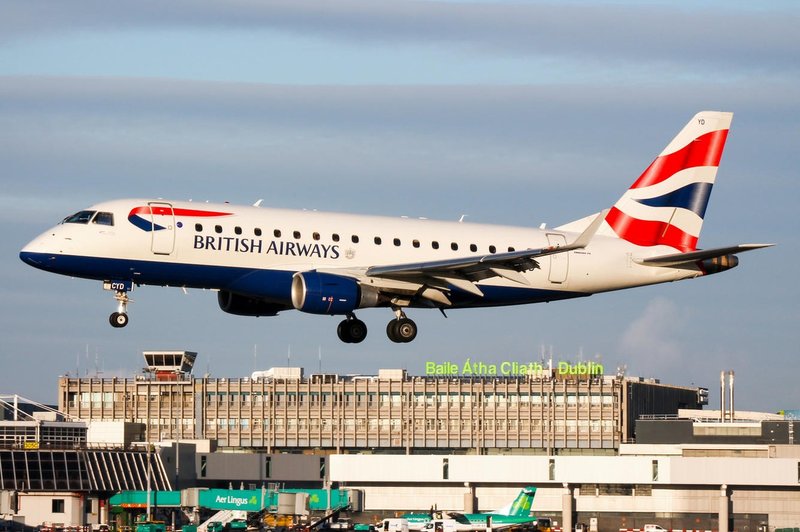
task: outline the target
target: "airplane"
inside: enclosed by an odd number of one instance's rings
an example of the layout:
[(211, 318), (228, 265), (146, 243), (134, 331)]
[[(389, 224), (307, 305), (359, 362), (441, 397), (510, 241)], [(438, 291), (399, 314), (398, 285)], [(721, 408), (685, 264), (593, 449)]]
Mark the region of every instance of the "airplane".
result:
[(522, 489), (514, 501), (505, 507), (491, 512), (481, 513), (474, 513), (444, 512), (433, 510), (429, 513), (411, 513), (401, 516), (408, 521), (409, 530), (435, 531), (437, 522), (452, 520), (454, 525), (448, 528), (454, 528), (456, 532), (468, 532), (476, 530), (485, 531), (490, 525), (493, 530), (498, 530), (513, 527), (521, 527), (534, 524), (537, 518), (531, 515), (532, 506), (536, 492), (536, 487), (530, 486)]
[(100, 203), (69, 216), (27, 244), (20, 252), (20, 259), (33, 267), (63, 275), (102, 281), (105, 289), (113, 291), (118, 307), (108, 318), (113, 327), (127, 326), (129, 294), (137, 286), (154, 285), (216, 290), (221, 310), (242, 316), (271, 316), (294, 309), (310, 314), (344, 316), (337, 329), (338, 338), (347, 343), (359, 343), (367, 336), (367, 327), (354, 311), (372, 306), (392, 309), (394, 316), (385, 329), (390, 341), (407, 344), (417, 336), (418, 327), (405, 313), (409, 308), (452, 309), (527, 304), (585, 297), (592, 294), (705, 276), (738, 266), (737, 254), (774, 244), (744, 244), (701, 250), (696, 247), (732, 118), (732, 113), (705, 111), (696, 114), (610, 209), (551, 229), (456, 222), (263, 208), (260, 200), (251, 207), (158, 199), (123, 199)]

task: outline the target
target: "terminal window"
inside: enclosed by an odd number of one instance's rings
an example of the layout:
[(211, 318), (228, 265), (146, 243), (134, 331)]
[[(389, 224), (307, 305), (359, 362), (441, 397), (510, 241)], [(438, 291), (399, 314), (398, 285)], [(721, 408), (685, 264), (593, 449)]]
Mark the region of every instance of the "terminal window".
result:
[(52, 513), (64, 513), (65, 511), (65, 500), (63, 499), (53, 499), (52, 502)]

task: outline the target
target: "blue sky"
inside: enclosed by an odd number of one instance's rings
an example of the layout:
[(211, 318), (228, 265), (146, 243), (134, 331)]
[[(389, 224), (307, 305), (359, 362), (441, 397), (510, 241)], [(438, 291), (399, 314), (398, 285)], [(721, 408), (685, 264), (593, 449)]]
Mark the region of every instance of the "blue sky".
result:
[[(6, 1), (0, 21), (0, 217), (7, 228), (0, 253), (0, 391), (53, 402), (59, 373), (131, 376), (140, 370), (142, 349), (187, 349), (199, 351), (198, 372), (231, 377), (290, 362), (312, 371), (375, 373), (381, 367), (402, 367), (421, 375), (426, 361), (539, 361), (543, 348), (559, 360), (591, 360), (668, 383), (709, 386), (714, 407), (720, 369), (737, 371), (737, 407), (768, 411), (800, 407), (796, 383), (800, 355), (797, 216), (800, 121), (800, 11), (795, 2), (630, 2), (240, 1), (73, 1)], [(390, 313), (373, 309), (359, 313), (371, 331), (363, 345), (342, 345), (334, 335), (337, 319), (289, 313), (270, 319), (237, 318), (219, 311), (214, 293), (145, 287), (134, 291), (130, 326), (116, 331), (106, 323), (114, 299), (96, 283), (53, 276), (26, 267), (17, 257), (22, 245), (68, 214), (96, 202), (117, 197), (154, 197), (251, 203), (260, 198), (270, 206), (412, 216), (525, 225), (558, 225), (610, 206), (695, 112), (704, 109), (734, 111), (734, 121), (700, 241), (702, 248), (746, 242), (778, 242), (778, 247), (742, 255), (740, 267), (724, 275), (546, 305), (451, 312), (446, 320), (436, 311), (412, 311), (421, 333), (411, 345), (392, 345), (382, 332)]]

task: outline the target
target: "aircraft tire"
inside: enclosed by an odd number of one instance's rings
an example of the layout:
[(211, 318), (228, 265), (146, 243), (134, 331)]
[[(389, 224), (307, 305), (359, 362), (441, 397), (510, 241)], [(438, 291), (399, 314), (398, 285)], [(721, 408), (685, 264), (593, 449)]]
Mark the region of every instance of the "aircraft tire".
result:
[(337, 334), (340, 340), (345, 343), (352, 343), (352, 340), (349, 334), (349, 327), (348, 320), (342, 320), (337, 327)]
[(129, 319), (126, 313), (113, 312), (109, 317), (109, 321), (112, 326), (116, 328), (120, 328), (124, 327), (129, 323)]
[(348, 330), (348, 334), (351, 343), (360, 343), (366, 338), (367, 334), (367, 329), (366, 324), (362, 321), (358, 319), (352, 319), (348, 321), (347, 326)]
[(401, 340), (397, 332), (397, 325), (400, 320), (394, 319), (387, 323), (386, 332), (389, 339), (393, 342), (397, 343), (401, 343)]
[(386, 332), (390, 340), (396, 343), (408, 343), (415, 339), (417, 332), (417, 327), (414, 321), (407, 318), (391, 320), (387, 325)]
[(342, 342), (349, 343), (360, 343), (367, 337), (367, 328), (365, 323), (358, 319), (354, 318), (352, 319), (346, 319), (339, 323), (337, 330), (337, 335)]

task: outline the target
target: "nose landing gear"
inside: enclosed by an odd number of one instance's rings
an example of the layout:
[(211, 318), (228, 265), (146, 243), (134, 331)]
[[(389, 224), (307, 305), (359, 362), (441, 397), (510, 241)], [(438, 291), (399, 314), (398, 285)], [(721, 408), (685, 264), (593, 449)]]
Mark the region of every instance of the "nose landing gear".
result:
[(126, 326), (129, 322), (129, 318), (127, 312), (127, 306), (130, 301), (128, 293), (132, 288), (132, 284), (123, 282), (105, 282), (103, 287), (107, 290), (115, 290), (114, 297), (118, 303), (117, 311), (112, 313), (109, 317), (109, 322), (113, 328), (121, 328)]

